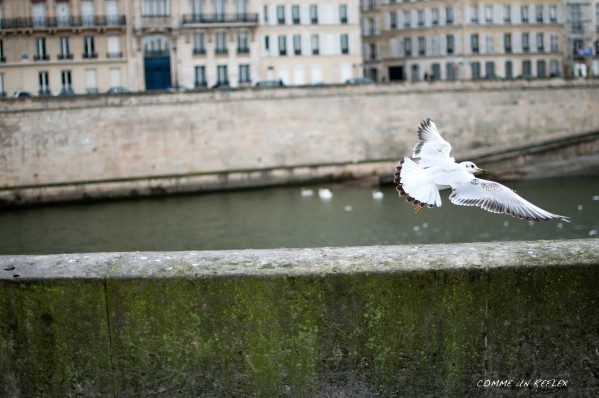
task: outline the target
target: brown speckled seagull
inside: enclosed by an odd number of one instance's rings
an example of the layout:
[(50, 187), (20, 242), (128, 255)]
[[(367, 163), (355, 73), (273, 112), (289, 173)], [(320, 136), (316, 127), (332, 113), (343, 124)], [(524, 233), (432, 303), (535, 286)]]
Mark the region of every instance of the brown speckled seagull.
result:
[(507, 214), (524, 220), (537, 221), (561, 220), (569, 222), (568, 217), (551, 213), (540, 208), (522, 198), (512, 190), (499, 183), (478, 178), (473, 174), (484, 171), (469, 161), (458, 163), (450, 156), (451, 145), (441, 137), (434, 122), (428, 119), (421, 123), (418, 129), (419, 142), (414, 148), (412, 157), (421, 159), (418, 164), (408, 157), (401, 160), (396, 168), (395, 181), (400, 197), (406, 197), (407, 201), (415, 205), (417, 214), (425, 207), (440, 207), (442, 203), (439, 191), (448, 188), (452, 189), (449, 199), (454, 205), (477, 206), (492, 213)]

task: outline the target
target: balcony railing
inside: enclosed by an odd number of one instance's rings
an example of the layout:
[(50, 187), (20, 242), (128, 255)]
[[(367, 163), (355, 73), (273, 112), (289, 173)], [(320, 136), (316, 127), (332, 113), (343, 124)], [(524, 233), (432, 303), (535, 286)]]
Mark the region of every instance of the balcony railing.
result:
[(95, 52), (85, 52), (82, 54), (82, 58), (85, 59), (93, 59), (98, 57), (98, 54)]
[(25, 18), (4, 18), (0, 20), (0, 30), (19, 29), (28, 29), (32, 28), (36, 29), (55, 28), (85, 27), (106, 26), (122, 26), (126, 24), (126, 17), (123, 15), (115, 15), (113, 16), (98, 16), (88, 17), (74, 16), (66, 18), (64, 17), (59, 18), (53, 17), (33, 18), (29, 17)]
[(73, 58), (73, 54), (58, 54), (57, 59), (60, 60), (72, 60)]
[(258, 13), (244, 13), (226, 14), (222, 13), (220, 14), (189, 14), (183, 16), (183, 24), (254, 24), (258, 24)]
[(122, 58), (123, 54), (122, 52), (107, 52), (106, 55), (107, 58), (113, 59)]
[(49, 55), (47, 54), (36, 55), (38, 54), (34, 55), (34, 61), (49, 61), (50, 59)]

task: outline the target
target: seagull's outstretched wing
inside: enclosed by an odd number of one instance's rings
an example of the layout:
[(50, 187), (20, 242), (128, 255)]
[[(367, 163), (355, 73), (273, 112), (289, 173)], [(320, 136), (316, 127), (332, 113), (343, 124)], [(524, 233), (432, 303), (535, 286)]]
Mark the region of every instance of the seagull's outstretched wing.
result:
[(441, 137), (434, 122), (430, 119), (427, 119), (421, 123), (418, 129), (418, 137), (420, 141), (414, 148), (413, 153), (413, 157), (422, 159), (420, 163), (421, 167), (429, 167), (440, 161), (453, 160), (450, 156), (451, 149), (451, 145)]
[(521, 219), (533, 221), (546, 221), (560, 219), (567, 222), (570, 222), (568, 217), (551, 213), (542, 209), (527, 201), (518, 195), (512, 190), (499, 183), (476, 178), (462, 183), (452, 192), (448, 199), (454, 204), (469, 206), (479, 206), (483, 209), (494, 213), (507, 214)]

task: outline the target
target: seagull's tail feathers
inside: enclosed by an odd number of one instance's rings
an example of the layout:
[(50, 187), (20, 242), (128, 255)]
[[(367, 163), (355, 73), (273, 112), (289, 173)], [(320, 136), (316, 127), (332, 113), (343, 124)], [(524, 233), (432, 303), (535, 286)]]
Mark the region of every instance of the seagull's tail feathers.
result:
[(417, 206), (416, 213), (425, 207), (441, 206), (441, 198), (436, 184), (430, 179), (426, 170), (421, 168), (413, 161), (406, 156), (396, 167), (394, 182), (398, 185), (396, 188), (400, 197), (405, 197), (407, 201)]

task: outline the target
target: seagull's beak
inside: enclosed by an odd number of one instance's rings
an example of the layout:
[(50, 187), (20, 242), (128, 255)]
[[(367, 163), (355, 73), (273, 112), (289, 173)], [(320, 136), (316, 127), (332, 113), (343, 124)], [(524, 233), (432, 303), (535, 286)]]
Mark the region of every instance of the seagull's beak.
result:
[(475, 171), (475, 173), (485, 173), (486, 171), (484, 169), (480, 168), (477, 167)]

